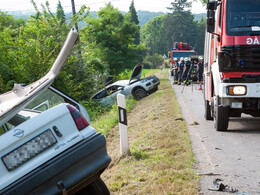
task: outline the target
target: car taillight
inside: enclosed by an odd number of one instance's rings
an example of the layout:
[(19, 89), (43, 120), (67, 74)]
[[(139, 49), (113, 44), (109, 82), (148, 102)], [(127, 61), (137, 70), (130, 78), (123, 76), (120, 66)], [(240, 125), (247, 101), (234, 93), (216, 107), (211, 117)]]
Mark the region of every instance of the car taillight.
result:
[(80, 130), (81, 130), (88, 126), (89, 126), (89, 124), (86, 119), (75, 107), (71, 105), (67, 105), (67, 107), (69, 110), (76, 125), (79, 131)]

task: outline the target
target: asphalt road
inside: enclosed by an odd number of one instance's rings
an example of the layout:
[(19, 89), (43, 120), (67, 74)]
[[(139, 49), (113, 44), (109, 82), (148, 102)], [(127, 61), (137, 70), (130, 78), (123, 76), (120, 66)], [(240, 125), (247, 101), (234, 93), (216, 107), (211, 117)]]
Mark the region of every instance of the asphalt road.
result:
[(172, 85), (182, 110), (183, 117), (186, 121), (197, 163), (195, 167), (199, 177), (201, 186), (200, 192), (204, 194), (226, 194), (226, 192), (217, 192), (208, 190), (208, 188), (215, 188), (213, 182), (216, 178), (223, 180), (219, 182), (239, 190), (236, 194), (242, 195), (253, 194), (260, 194), (260, 118), (254, 118), (248, 115), (244, 115), (240, 118), (231, 118), (229, 124), (228, 132), (217, 132), (214, 127), (213, 121), (206, 121), (204, 117), (204, 103), (202, 90), (198, 90), (198, 84), (194, 84), (193, 86), (185, 86), (183, 93), (182, 92), (183, 86)]

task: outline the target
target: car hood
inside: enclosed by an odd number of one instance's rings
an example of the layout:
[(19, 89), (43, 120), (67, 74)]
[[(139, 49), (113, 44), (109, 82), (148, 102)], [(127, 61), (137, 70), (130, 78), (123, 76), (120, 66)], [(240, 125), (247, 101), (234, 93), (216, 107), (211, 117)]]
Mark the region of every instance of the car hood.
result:
[(135, 79), (140, 80), (142, 73), (143, 68), (143, 64), (140, 63), (136, 65), (133, 70), (132, 74), (130, 78), (129, 83), (133, 80)]
[(72, 29), (69, 34), (60, 52), (53, 65), (49, 71), (45, 76), (31, 84), (26, 86), (22, 86), (21, 84), (15, 84), (12, 90), (6, 93), (0, 95), (0, 126), (4, 124), (20, 111), (27, 105), (29, 104), (31, 100), (37, 96), (52, 84), (55, 79), (58, 75), (62, 67), (70, 53), (77, 38), (78, 34), (77, 30)]

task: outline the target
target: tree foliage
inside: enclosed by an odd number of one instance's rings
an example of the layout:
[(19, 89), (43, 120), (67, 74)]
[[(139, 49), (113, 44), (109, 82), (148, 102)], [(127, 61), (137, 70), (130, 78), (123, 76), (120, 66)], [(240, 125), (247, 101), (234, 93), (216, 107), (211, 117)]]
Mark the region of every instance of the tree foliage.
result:
[[(136, 10), (135, 11), (134, 0), (132, 0), (131, 4), (129, 8), (129, 12), (131, 16), (131, 20), (129, 21), (136, 23), (134, 24), (139, 25), (139, 22)], [(133, 37), (134, 39), (134, 44), (138, 45), (140, 42), (140, 28), (138, 25), (138, 30)]]
[(193, 46), (199, 54), (203, 54), (204, 46), (204, 38), (205, 20), (195, 21), (193, 16), (190, 11), (191, 3), (186, 0), (173, 0), (170, 7), (168, 8), (171, 12), (155, 18), (144, 25), (141, 29), (141, 41), (146, 45), (149, 55), (153, 55), (156, 53), (162, 54), (167, 54), (172, 47), (173, 42), (186, 42)]
[(158, 16), (154, 18), (141, 27), (141, 39), (143, 43), (145, 43), (147, 50), (148, 55), (152, 55), (156, 53), (158, 53), (163, 54), (163, 53), (165, 49), (165, 43), (164, 39), (162, 35), (162, 29), (166, 28), (164, 27), (165, 23), (166, 15), (164, 14), (165, 15)]
[(60, 24), (63, 24), (64, 23), (66, 19), (64, 11), (62, 6), (60, 0), (59, 1), (57, 7), (57, 11), (56, 12), (57, 18), (60, 22)]
[(128, 68), (132, 68), (138, 61), (142, 54), (144, 47), (141, 45), (136, 46), (133, 42), (135, 40), (131, 37), (138, 31), (138, 26), (134, 23), (130, 21), (130, 16), (131, 15), (127, 14), (123, 16), (118, 9), (114, 8), (111, 4), (107, 4), (106, 7), (97, 12), (97, 18), (90, 17), (86, 19), (86, 26), (83, 30), (83, 38), (87, 43), (85, 52), (87, 52), (87, 54), (89, 50), (95, 51), (94, 58), (97, 58), (101, 60), (101, 68), (102, 70), (106, 69), (108, 74), (117, 75), (121, 72)]
[(85, 28), (79, 31), (80, 41), (74, 47), (72, 53), (68, 59), (54, 85), (56, 87), (79, 100), (87, 100), (94, 92), (100, 88), (106, 74), (111, 74), (115, 76), (124, 71), (128, 68), (132, 69), (135, 64), (139, 61), (145, 49), (144, 45), (135, 45), (133, 37), (138, 30), (138, 25), (131, 21), (130, 14), (123, 15), (110, 4), (98, 12), (98, 18), (90, 17), (89, 10), (82, 7), (78, 14), (67, 20), (72, 22), (68, 24), (66, 21), (61, 3), (58, 3), (56, 14), (51, 13), (48, 1), (41, 5), (43, 12), (39, 11), (35, 2), (31, 0), (36, 12), (26, 21), (20, 18), (16, 19), (12, 16), (4, 12), (0, 12), (0, 78), (0, 92), (2, 93), (11, 89), (14, 83), (31, 83), (45, 75), (52, 65), (57, 57), (69, 31), (75, 22), (83, 20), (88, 24)]

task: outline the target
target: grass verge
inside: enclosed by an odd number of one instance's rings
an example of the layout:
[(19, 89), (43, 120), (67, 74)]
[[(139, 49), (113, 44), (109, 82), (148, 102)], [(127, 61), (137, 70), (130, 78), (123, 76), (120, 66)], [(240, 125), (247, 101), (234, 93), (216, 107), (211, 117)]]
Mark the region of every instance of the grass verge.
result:
[[(118, 122), (118, 108), (116, 104), (114, 104), (111, 110), (107, 112), (101, 116), (96, 120), (95, 120), (90, 124), (99, 132), (100, 132), (106, 136), (107, 136), (109, 132)], [(128, 113), (136, 103), (137, 102), (136, 100), (132, 98), (128, 98), (127, 100), (126, 98), (126, 109)]]
[(128, 129), (130, 149), (130, 155), (121, 158), (119, 151), (119, 130), (117, 125), (111, 129), (107, 137), (107, 150), (112, 159), (110, 166), (102, 175), (102, 177), (112, 194), (196, 194), (198, 182), (193, 166), (195, 161), (185, 122), (181, 120), (175, 120), (182, 117), (181, 112), (168, 78), (168, 71), (164, 70), (160, 75), (161, 79), (161, 84), (158, 91), (138, 102), (128, 114)]

